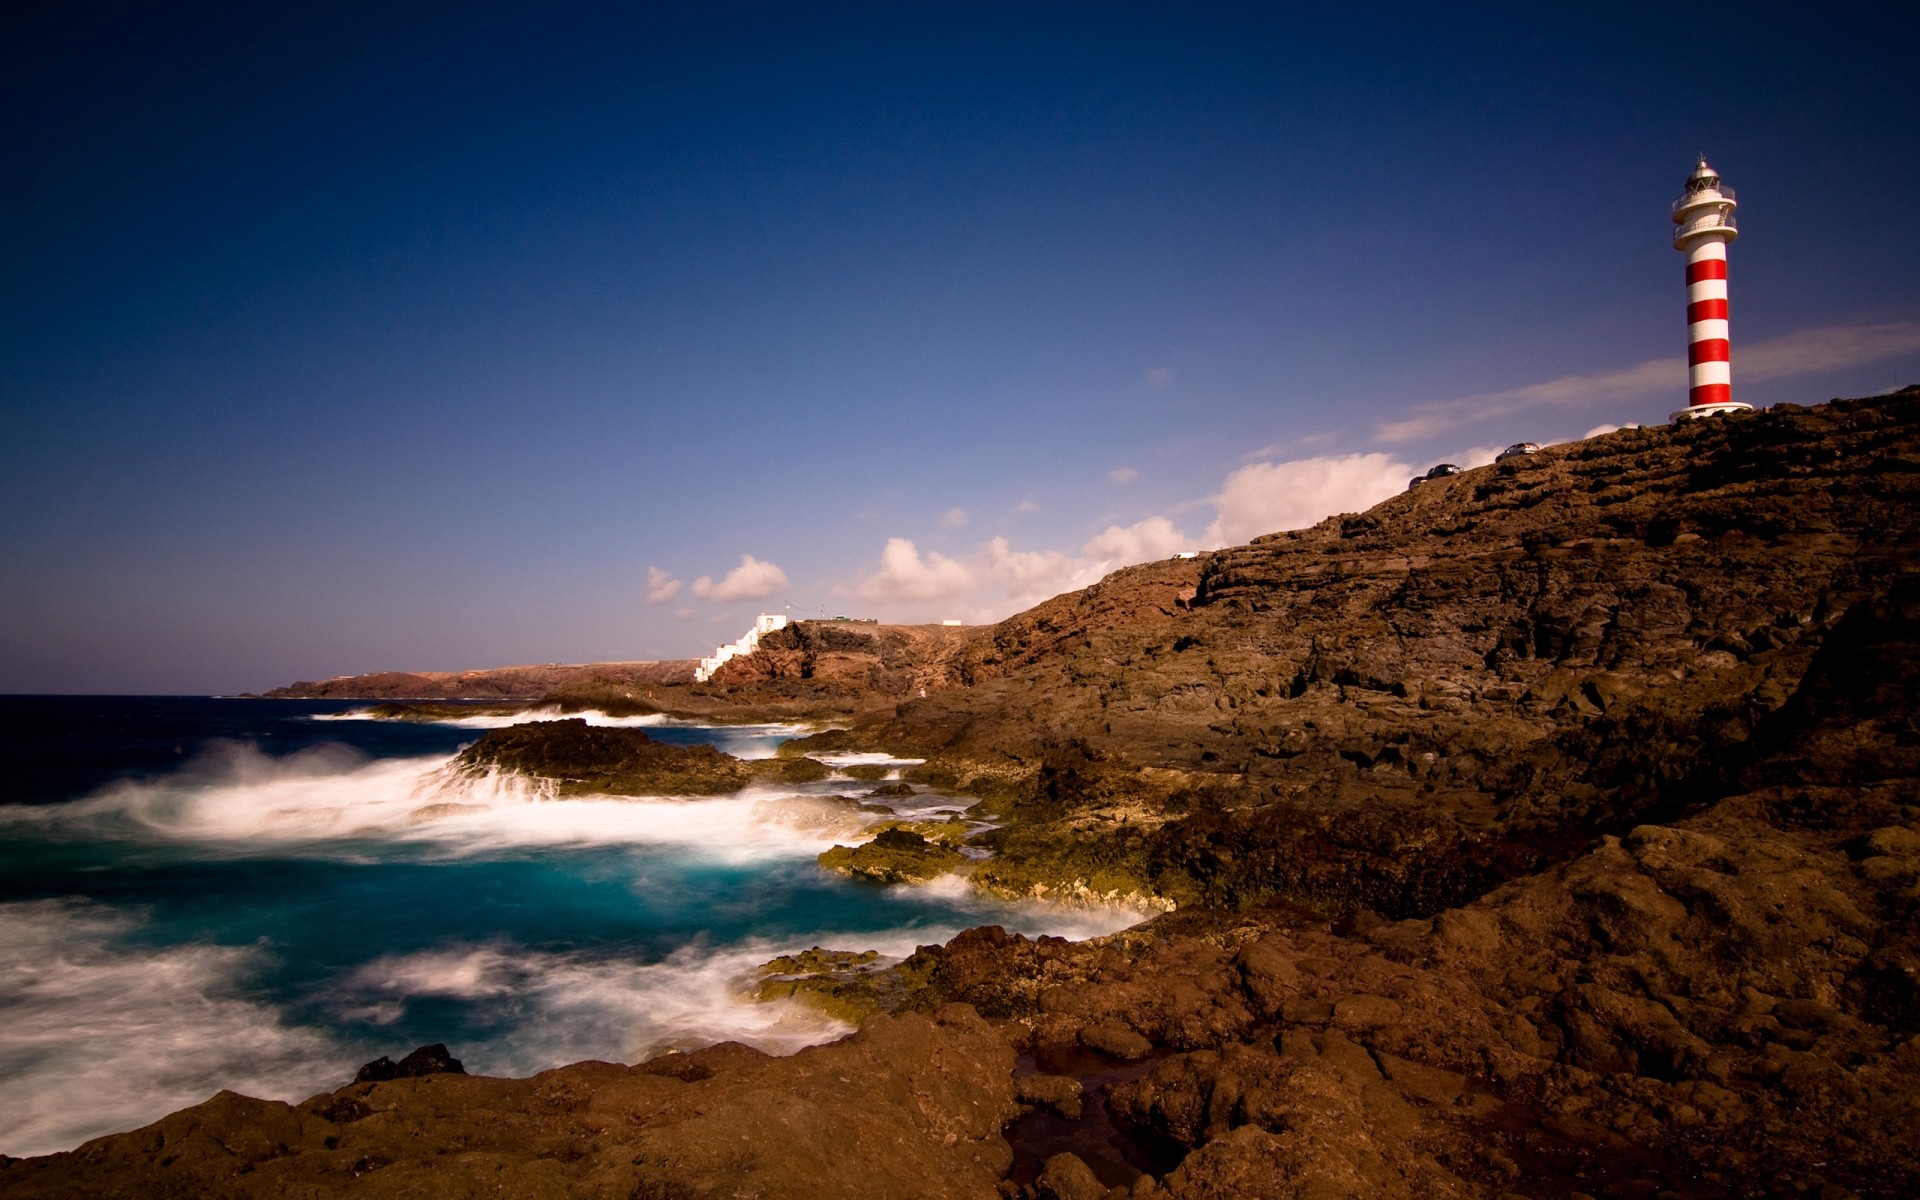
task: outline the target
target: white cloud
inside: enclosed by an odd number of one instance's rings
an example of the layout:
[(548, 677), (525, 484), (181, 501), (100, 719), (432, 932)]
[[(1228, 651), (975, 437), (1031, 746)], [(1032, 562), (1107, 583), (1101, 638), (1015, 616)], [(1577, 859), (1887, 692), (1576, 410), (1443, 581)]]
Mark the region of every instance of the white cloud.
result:
[(1111, 569), (1146, 561), (1170, 557), (1175, 553), (1196, 548), (1193, 539), (1173, 525), (1169, 518), (1157, 515), (1125, 527), (1112, 525), (1083, 546), (1083, 554), (1099, 561), (1104, 568)]
[(1041, 505), (1030, 499), (1023, 499), (1015, 505), (1014, 511), (1017, 515), (1041, 511)]
[(1774, 379), (1851, 366), (1920, 352), (1920, 322), (1898, 322), (1871, 326), (1833, 326), (1796, 331), (1770, 340), (1744, 346), (1734, 341), (1734, 377), (1736, 385), (1741, 378), (1757, 380)]
[(1488, 445), (1471, 447), (1458, 453), (1451, 461), (1465, 470), (1493, 463), (1496, 457), (1505, 447)]
[(923, 556), (911, 539), (890, 537), (880, 556), (880, 569), (849, 586), (835, 587), (836, 594), (851, 595), (870, 601), (915, 601), (920, 602), (956, 600), (972, 590), (975, 584), (974, 575), (964, 564), (931, 550)]
[(782, 569), (772, 563), (759, 560), (748, 554), (742, 554), (740, 565), (716, 584), (709, 576), (702, 576), (693, 583), (692, 590), (695, 595), (716, 602), (766, 598), (775, 595), (788, 586), (788, 577)]
[(647, 585), (645, 596), (648, 603), (653, 604), (665, 603), (673, 599), (683, 586), (682, 581), (673, 577), (666, 571), (654, 566), (649, 566)]
[(969, 516), (964, 508), (956, 506), (948, 510), (941, 518), (941, 525), (955, 528), (965, 526), (969, 521)]
[(990, 608), (1005, 615), (1091, 582), (1099, 575), (1089, 563), (1058, 551), (1014, 551), (1005, 537), (996, 537), (984, 546), (985, 574), (1000, 586), (1001, 594)]
[(1210, 545), (1236, 544), (1267, 533), (1308, 527), (1335, 513), (1364, 510), (1404, 489), (1413, 469), (1410, 465), (1378, 452), (1304, 459), (1278, 463), (1255, 463), (1231, 473), (1213, 500), (1219, 513), (1206, 535)]
[(1147, 369), (1145, 373), (1146, 382), (1155, 387), (1164, 387), (1171, 383), (1174, 377), (1172, 367), (1160, 366)]
[[(1596, 404), (1642, 397), (1665, 391), (1680, 395), (1686, 384), (1686, 359), (1676, 356), (1652, 360), (1610, 372), (1569, 376), (1512, 389), (1416, 406), (1409, 417), (1381, 424), (1375, 434), (1380, 442), (1403, 442), (1433, 435), (1459, 425), (1504, 416), (1534, 408)], [(1857, 365), (1920, 352), (1920, 322), (1898, 322), (1867, 326), (1832, 326), (1795, 331), (1777, 338), (1749, 344), (1734, 341), (1733, 368), (1736, 389), (1740, 380), (1762, 381)]]
[(1130, 483), (1139, 477), (1139, 471), (1131, 467), (1121, 466), (1110, 470), (1107, 474), (1108, 481), (1117, 485), (1124, 485)]

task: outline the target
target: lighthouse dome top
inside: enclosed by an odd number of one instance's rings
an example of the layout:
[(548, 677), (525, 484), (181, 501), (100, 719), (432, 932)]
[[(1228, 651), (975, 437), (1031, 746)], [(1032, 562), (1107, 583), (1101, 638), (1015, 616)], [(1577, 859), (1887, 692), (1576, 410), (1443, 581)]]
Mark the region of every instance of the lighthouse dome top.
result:
[(1671, 204), (1671, 219), (1676, 227), (1673, 232), (1673, 246), (1684, 250), (1692, 240), (1702, 235), (1730, 240), (1738, 234), (1735, 213), (1738, 207), (1734, 190), (1726, 185), (1702, 155), (1693, 171), (1688, 175), (1681, 193)]

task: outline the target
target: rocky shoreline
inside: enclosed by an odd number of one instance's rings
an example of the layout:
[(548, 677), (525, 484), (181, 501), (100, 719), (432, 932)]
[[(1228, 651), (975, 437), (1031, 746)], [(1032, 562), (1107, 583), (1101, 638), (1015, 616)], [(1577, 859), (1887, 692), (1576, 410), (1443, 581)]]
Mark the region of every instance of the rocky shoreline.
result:
[[(999, 895), (1148, 903), (1169, 911), (1137, 928), (1084, 944), (977, 929), (891, 965), (844, 946), (782, 957), (753, 987), (864, 1022), (848, 1039), (778, 1060), (730, 1045), (629, 1066), (585, 1062), (520, 1081), (446, 1075), (359, 1082), (293, 1107), (224, 1094), (142, 1130), (0, 1168), (4, 1196), (513, 1194), (623, 1197), (1032, 1196), (1072, 1200), (1241, 1197), (1906, 1197), (1920, 1184), (1920, 403), (1914, 391), (1615, 434), (1428, 483), (1375, 508), (1190, 560), (1137, 566), (991, 627), (932, 637), (797, 628), (698, 687), (656, 686), (655, 710), (832, 722), (758, 767), (567, 721), (495, 731), (470, 748), (463, 769), (517, 771), (577, 791), (736, 789), (767, 771), (826, 771), (811, 755), (868, 749), (919, 760), (906, 782), (970, 793), (976, 819), (949, 830), (897, 822), (823, 866), (908, 882), (964, 864), (973, 885)], [(615, 683), (580, 680), (571, 699), (614, 700)]]

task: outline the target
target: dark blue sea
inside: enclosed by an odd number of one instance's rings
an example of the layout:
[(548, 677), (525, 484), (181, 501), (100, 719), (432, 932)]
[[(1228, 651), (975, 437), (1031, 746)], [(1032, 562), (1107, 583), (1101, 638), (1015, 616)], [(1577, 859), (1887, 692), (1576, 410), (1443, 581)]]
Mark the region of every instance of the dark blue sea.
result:
[[(841, 1035), (847, 1028), (795, 1003), (757, 1004), (742, 995), (755, 967), (776, 954), (816, 945), (900, 955), (978, 923), (1087, 937), (1133, 923), (1142, 913), (988, 903), (954, 879), (916, 888), (876, 888), (823, 873), (813, 859), (825, 847), (858, 839), (861, 820), (818, 797), (862, 794), (875, 785), (838, 777), (818, 784), (759, 787), (725, 798), (549, 799), (515, 780), (469, 780), (445, 770), (454, 754), (503, 717), (420, 724), (368, 719), (361, 703), (149, 697), (0, 697), (0, 1153), (37, 1155), (142, 1124), (224, 1089), (291, 1101), (347, 1083), (361, 1062), (444, 1041), (473, 1073), (516, 1076), (583, 1059), (629, 1060), (733, 1038), (779, 1053)], [(603, 724), (646, 724), (652, 737), (766, 756), (799, 728), (701, 726), (590, 715)], [(905, 815), (958, 811), (965, 799), (927, 792), (898, 804)]]

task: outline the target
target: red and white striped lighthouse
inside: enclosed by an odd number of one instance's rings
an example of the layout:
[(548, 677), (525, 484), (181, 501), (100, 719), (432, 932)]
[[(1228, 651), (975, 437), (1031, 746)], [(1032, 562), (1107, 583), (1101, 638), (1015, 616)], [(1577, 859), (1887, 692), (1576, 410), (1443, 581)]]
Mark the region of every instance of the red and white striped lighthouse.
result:
[(1737, 237), (1736, 202), (1733, 189), (1725, 185), (1702, 155), (1672, 206), (1673, 246), (1686, 255), (1689, 385), (1688, 407), (1671, 414), (1670, 420), (1692, 419), (1751, 409), (1751, 405), (1733, 400), (1731, 390), (1726, 246)]

